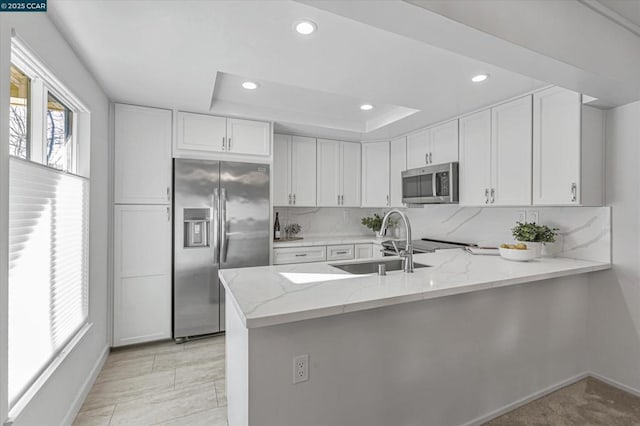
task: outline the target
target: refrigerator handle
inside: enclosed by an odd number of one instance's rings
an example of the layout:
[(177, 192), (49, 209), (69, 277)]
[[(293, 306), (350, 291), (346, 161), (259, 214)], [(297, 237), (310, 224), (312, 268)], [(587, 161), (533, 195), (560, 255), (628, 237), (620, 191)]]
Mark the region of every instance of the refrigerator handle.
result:
[(215, 188), (213, 193), (212, 200), (212, 219), (210, 225), (212, 235), (213, 249), (214, 247), (213, 258), (213, 263), (218, 265), (219, 261), (219, 202), (220, 200), (218, 188)]
[(220, 221), (221, 226), (220, 251), (220, 264), (226, 262), (227, 252), (227, 222), (226, 189), (222, 188), (221, 190), (220, 211), (221, 218)]

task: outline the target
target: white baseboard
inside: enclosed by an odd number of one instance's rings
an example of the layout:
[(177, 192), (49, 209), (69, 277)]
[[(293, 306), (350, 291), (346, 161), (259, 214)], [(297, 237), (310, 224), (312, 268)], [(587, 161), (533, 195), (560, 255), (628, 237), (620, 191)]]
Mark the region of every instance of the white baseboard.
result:
[(634, 395), (640, 397), (640, 390), (634, 388), (614, 380), (606, 377), (594, 372), (590, 371), (588, 375), (603, 382), (608, 384), (621, 390), (625, 391)]
[(110, 346), (106, 345), (91, 371), (91, 372), (83, 384), (76, 397), (70, 407), (62, 423), (64, 425), (72, 425), (84, 402), (87, 396), (99, 374), (110, 352)]
[(525, 397), (515, 401), (489, 413), (483, 415), (463, 424), (462, 426), (476, 426), (481, 425), (508, 412), (518, 408), (532, 401), (547, 395), (561, 388), (577, 382), (593, 374), (589, 372), (584, 372), (535, 392)]

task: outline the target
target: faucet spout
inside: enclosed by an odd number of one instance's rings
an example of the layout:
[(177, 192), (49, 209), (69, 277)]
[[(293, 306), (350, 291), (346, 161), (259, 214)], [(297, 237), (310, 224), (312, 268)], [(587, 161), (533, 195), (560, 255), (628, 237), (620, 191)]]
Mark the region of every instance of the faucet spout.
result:
[(390, 216), (395, 213), (401, 217), (405, 228), (406, 243), (405, 250), (400, 252), (400, 256), (404, 259), (403, 264), (404, 272), (409, 273), (413, 272), (414, 268), (413, 261), (413, 251), (411, 235), (411, 228), (409, 220), (405, 213), (397, 209), (392, 209), (385, 214), (380, 230), (380, 234), (383, 235), (387, 230)]

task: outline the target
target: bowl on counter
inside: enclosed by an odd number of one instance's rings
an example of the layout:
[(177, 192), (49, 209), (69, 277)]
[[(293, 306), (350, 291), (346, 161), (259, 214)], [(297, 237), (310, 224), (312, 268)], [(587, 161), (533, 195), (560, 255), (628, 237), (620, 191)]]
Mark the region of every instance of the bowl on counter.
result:
[(528, 261), (537, 258), (539, 255), (538, 251), (534, 248), (520, 249), (516, 249), (504, 248), (500, 247), (499, 250), (500, 256), (506, 259), (514, 261)]

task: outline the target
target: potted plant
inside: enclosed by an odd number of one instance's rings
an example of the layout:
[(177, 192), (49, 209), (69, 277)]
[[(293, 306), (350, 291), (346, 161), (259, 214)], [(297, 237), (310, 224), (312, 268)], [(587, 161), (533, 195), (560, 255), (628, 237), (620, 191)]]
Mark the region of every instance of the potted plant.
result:
[[(379, 239), (385, 236), (380, 234), (380, 230), (382, 225), (383, 217), (376, 213), (371, 216), (362, 218), (361, 223), (368, 228), (374, 231)], [(389, 219), (388, 224), (389, 227), (394, 227), (395, 223), (393, 220)]]
[(529, 248), (535, 249), (538, 256), (542, 253), (542, 246), (546, 243), (553, 243), (556, 239), (558, 228), (551, 228), (545, 225), (538, 225), (535, 223), (528, 223), (516, 222), (516, 226), (512, 230), (513, 237), (518, 241), (526, 243)]

